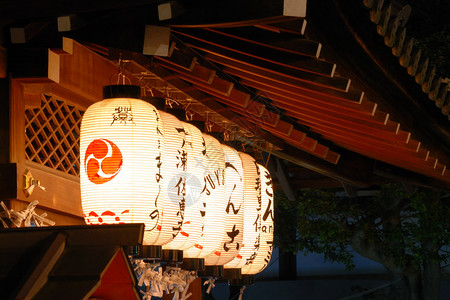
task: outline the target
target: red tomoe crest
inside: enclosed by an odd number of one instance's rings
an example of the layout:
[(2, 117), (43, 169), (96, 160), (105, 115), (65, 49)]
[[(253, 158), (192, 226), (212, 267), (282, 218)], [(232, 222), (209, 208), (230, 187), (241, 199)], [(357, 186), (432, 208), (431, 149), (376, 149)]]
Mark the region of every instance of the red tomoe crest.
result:
[(86, 173), (90, 181), (96, 184), (103, 184), (113, 179), (118, 174), (121, 169), (123, 161), (123, 157), (121, 152), (117, 146), (112, 142), (106, 139), (97, 139), (92, 141), (86, 149), (84, 165), (85, 167)]

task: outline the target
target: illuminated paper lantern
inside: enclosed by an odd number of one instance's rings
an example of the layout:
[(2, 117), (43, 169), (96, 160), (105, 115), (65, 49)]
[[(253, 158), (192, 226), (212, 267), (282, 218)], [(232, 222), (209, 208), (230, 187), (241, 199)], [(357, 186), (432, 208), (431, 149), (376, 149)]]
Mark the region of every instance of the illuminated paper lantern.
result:
[(242, 266), (241, 273), (244, 274), (253, 275), (262, 271), (268, 264), (271, 258), (273, 247), (273, 237), (274, 221), (273, 217), (274, 207), (274, 197), (272, 177), (267, 169), (263, 166), (258, 164), (261, 178), (261, 200), (262, 204), (261, 219), (261, 229), (259, 242), (260, 244), (258, 252), (254, 259), (243, 267)]
[(163, 207), (163, 211), (161, 215), (161, 230), (159, 230), (159, 240), (163, 243), (170, 242), (178, 233), (181, 228), (184, 216), (185, 199), (186, 167), (187, 155), (185, 149), (185, 131), (182, 123), (174, 116), (163, 111), (159, 111), (162, 121), (164, 132), (164, 148), (161, 168), (162, 186), (161, 191)]
[(81, 122), (80, 145), (80, 183), (83, 213), (87, 224), (145, 223), (144, 243), (146, 245), (159, 244), (158, 239), (161, 221), (162, 205), (161, 181), (162, 177), (161, 172), (162, 158), (164, 145), (162, 124), (158, 111), (151, 105), (141, 100), (133, 98), (108, 98), (90, 106), (86, 111)]
[(206, 173), (202, 180), (203, 186), (201, 193), (203, 196), (203, 209), (205, 216), (205, 221), (200, 239), (194, 245), (183, 252), (183, 256), (187, 258), (204, 258), (215, 251), (219, 250), (221, 246), (222, 238), (225, 233), (225, 213), (227, 202), (225, 199), (225, 162), (224, 153), (221, 145), (217, 139), (207, 134), (203, 134), (204, 141), (206, 149), (205, 158), (205, 165)]
[(242, 268), (247, 263), (253, 260), (257, 253), (259, 248), (259, 243), (261, 208), (261, 195), (260, 172), (255, 159), (244, 153), (239, 153), (242, 162), (244, 175), (244, 202), (243, 206), (244, 212), (243, 237), (242, 246), (234, 259), (228, 263), (224, 265), (224, 268)]
[(215, 251), (205, 258), (205, 265), (223, 265), (235, 258), (239, 251), (242, 244), (243, 234), (243, 226), (244, 210), (243, 206), (244, 198), (244, 184), (243, 179), (244, 173), (241, 159), (237, 151), (229, 146), (221, 145), (224, 152), (225, 160), (225, 200), (226, 204), (225, 211), (226, 215), (225, 220), (225, 235), (222, 236), (221, 246), (219, 250)]
[(185, 190), (186, 188), (184, 217), (183, 224), (180, 231), (171, 242), (162, 246), (163, 249), (178, 250), (184, 250), (194, 245), (200, 238), (205, 219), (203, 203), (203, 179), (206, 173), (205, 164), (205, 159), (206, 149), (201, 131), (193, 125), (185, 122), (181, 122), (185, 131), (186, 171), (186, 181)]

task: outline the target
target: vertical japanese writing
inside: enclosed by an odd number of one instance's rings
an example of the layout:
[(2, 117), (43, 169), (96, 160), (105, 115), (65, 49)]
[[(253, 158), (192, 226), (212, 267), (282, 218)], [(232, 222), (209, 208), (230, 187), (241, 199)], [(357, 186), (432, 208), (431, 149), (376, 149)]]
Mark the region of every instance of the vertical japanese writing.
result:
[(154, 210), (149, 216), (155, 225), (154, 227), (149, 230), (152, 230), (157, 226), (159, 222), (159, 218), (160, 214), (158, 206), (158, 201), (161, 191), (161, 184), (160, 182), (163, 177), (161, 173), (162, 161), (162, 150), (161, 139), (163, 136), (163, 134), (160, 128), (160, 118), (159, 114), (155, 108), (153, 108), (153, 111), (155, 115), (156, 121), (157, 144), (158, 154), (155, 158), (156, 164), (156, 170), (155, 177), (156, 181), (158, 184), (158, 192), (155, 198), (155, 203), (154, 201), (155, 208)]
[(266, 241), (266, 243), (268, 246), (268, 251), (265, 258), (264, 259), (264, 264), (262, 268), (260, 269), (264, 269), (267, 266), (270, 261), (273, 249), (273, 241)]
[(205, 217), (206, 213), (206, 202), (203, 202), (203, 208), (201, 211), (200, 209), (200, 213), (202, 217)]
[(249, 264), (254, 260), (258, 253), (258, 251), (260, 247), (260, 237), (258, 234), (258, 237), (255, 242), (253, 246), (253, 252), (250, 257), (246, 260), (246, 264)]
[[(208, 157), (206, 147), (206, 142), (203, 136), (202, 137), (202, 155)], [(202, 217), (205, 217), (206, 211), (206, 197), (202, 197), (203, 201), (203, 210), (200, 211)], [(210, 195), (210, 191), (207, 189), (206, 184), (206, 180), (204, 179), (205, 184), (201, 192), (199, 193), (201, 194), (206, 191), (206, 195)], [(203, 227), (202, 230), (203, 232)]]
[(203, 146), (202, 155), (203, 155), (207, 157), (208, 157), (206, 147), (206, 143), (204, 137), (202, 137), (202, 148)]
[(187, 157), (187, 153), (184, 147), (186, 143), (186, 132), (183, 128), (179, 128), (175, 127), (176, 132), (184, 135), (182, 141), (180, 149), (177, 149), (176, 162), (176, 167), (179, 172), (177, 172), (179, 178), (175, 186), (177, 193), (178, 199), (180, 199), (179, 204), (178, 210), (176, 214), (178, 218), (177, 226), (171, 228), (173, 230), (172, 234), (174, 238), (181, 229), (183, 223), (186, 201), (186, 177), (182, 175), (186, 170)]
[(254, 161), (255, 167), (257, 171), (257, 175), (255, 179), (255, 183), (254, 188), (256, 191), (257, 198), (258, 204), (257, 209), (258, 213), (256, 219), (253, 224), (254, 226), (255, 224), (255, 231), (259, 231), (260, 230), (261, 222), (260, 217), (261, 219), (261, 214), (260, 212), (262, 208), (261, 188), (261, 180), (260, 171), (256, 161)]
[(160, 183), (161, 178), (162, 180), (161, 169), (162, 164), (161, 155), (162, 157), (161, 148), (161, 138), (163, 138), (163, 134), (159, 126), (160, 124), (160, 118), (159, 114), (155, 108), (154, 107), (153, 111), (155, 114), (157, 123), (156, 121), (157, 145), (157, 147), (159, 152), (158, 156), (155, 158), (156, 162), (157, 172), (155, 176), (156, 176), (156, 179), (157, 183)]
[(255, 187), (254, 187), (256, 191), (257, 195), (258, 203), (258, 210), (261, 210), (262, 205), (261, 190), (261, 184), (260, 171), (256, 161), (254, 161), (255, 166), (257, 171), (257, 176), (255, 182)]
[(209, 196), (211, 194), (211, 190), (217, 189), (215, 188), (222, 185), (224, 185), (224, 170), (220, 168), (221, 169), (216, 169), (211, 175), (211, 173), (204, 176), (204, 184), (201, 193), (204, 193)]
[(173, 232), (172, 234), (174, 238), (180, 230), (184, 219), (185, 204), (186, 188), (186, 183), (185, 178), (181, 177), (180, 177), (176, 185), (175, 186), (177, 189), (177, 195), (182, 197), (181, 198), (179, 204), (179, 208), (176, 215), (179, 217), (176, 227), (172, 227)]
[(232, 192), (229, 197), (228, 203), (226, 209), (226, 213), (229, 214), (230, 212), (230, 208), (231, 208), (234, 215), (238, 214), (241, 207), (241, 204), (236, 210), (234, 203), (232, 201), (232, 196), (233, 192), (236, 188), (236, 184), (234, 184), (232, 191)]
[[(255, 183), (254, 188), (256, 190), (257, 198), (258, 205), (257, 208), (258, 213), (257, 214), (256, 219), (253, 224), (255, 227), (255, 232), (260, 232), (261, 226), (261, 211), (262, 207), (261, 186), (261, 174), (258, 166), (256, 161), (254, 161), (254, 163), (256, 170), (257, 175), (255, 179)], [(254, 244), (253, 251), (252, 255), (247, 259), (246, 264), (248, 264), (252, 262), (256, 256), (258, 252), (260, 245), (260, 234), (258, 234), (258, 238), (256, 240)]]
[[(228, 202), (225, 211), (229, 220), (234, 220), (225, 231), (229, 240), (226, 240), (223, 244), (223, 248), (225, 252), (232, 250), (239, 250), (241, 246), (240, 243), (242, 240), (240, 235), (241, 233), (239, 229), (237, 229), (238, 225), (236, 219), (236, 217), (232, 217), (238, 215), (242, 205), (243, 197), (235, 194), (237, 187), (238, 183), (242, 185), (242, 176), (232, 162), (226, 160), (225, 165), (225, 170), (224, 174), (226, 177), (227, 183), (228, 185), (232, 184), (233, 187), (227, 186), (227, 190)], [(231, 229), (231, 224), (233, 224)], [(239, 202), (239, 206), (237, 206)]]
[[(273, 219), (274, 221), (272, 207), (273, 207), (272, 203), (274, 194), (273, 193), (273, 186), (272, 179), (269, 172), (266, 169), (264, 172), (264, 177), (265, 187), (266, 185), (265, 191), (262, 191), (262, 193), (265, 193), (267, 197), (268, 201), (267, 206), (263, 215), (262, 220), (264, 223), (269, 217), (272, 222), (269, 223), (273, 225)], [(265, 223), (261, 228), (261, 231), (265, 233), (271, 233), (273, 230), (272, 225), (268, 225), (268, 227)]]
[[(236, 229), (236, 224), (235, 224), (230, 232), (227, 232), (228, 237), (231, 239), (231, 240), (224, 243), (223, 248), (227, 253), (230, 249), (228, 246), (228, 245), (233, 243), (236, 236), (238, 236), (240, 232), (239, 229)], [(236, 243), (236, 250), (239, 250), (240, 246), (240, 244), (238, 243)]]
[(163, 177), (161, 173), (161, 167), (162, 163), (161, 158), (161, 153), (159, 153), (159, 155), (154, 159), (158, 162), (156, 163), (157, 171), (155, 175), (156, 181), (158, 183), (160, 183), (160, 181)]
[[(184, 149), (178, 150), (178, 154), (176, 157), (178, 161), (176, 165), (178, 169), (183, 170), (181, 171), (186, 171), (187, 156), (187, 152)], [(184, 142), (183, 143), (184, 145)]]

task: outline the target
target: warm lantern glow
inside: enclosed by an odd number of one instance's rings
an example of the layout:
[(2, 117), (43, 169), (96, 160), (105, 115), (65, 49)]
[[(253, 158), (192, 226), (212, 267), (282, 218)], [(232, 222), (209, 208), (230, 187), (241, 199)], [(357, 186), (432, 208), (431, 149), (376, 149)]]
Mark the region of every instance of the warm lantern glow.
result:
[(225, 200), (226, 204), (225, 211), (226, 215), (225, 220), (225, 233), (222, 237), (221, 245), (220, 249), (214, 252), (205, 258), (205, 265), (223, 265), (229, 262), (236, 257), (242, 244), (243, 234), (243, 226), (244, 210), (243, 206), (244, 200), (244, 184), (243, 179), (244, 173), (241, 159), (237, 151), (229, 146), (222, 145), (225, 157), (225, 186), (226, 190), (225, 195)]
[(185, 199), (186, 169), (186, 165), (187, 155), (185, 149), (185, 133), (183, 125), (176, 117), (163, 111), (159, 111), (162, 121), (164, 132), (164, 153), (161, 167), (162, 187), (161, 191), (163, 203), (163, 212), (161, 215), (161, 224), (160, 239), (169, 242), (177, 235), (181, 228), (184, 216)]
[(242, 162), (244, 175), (244, 202), (243, 206), (244, 212), (243, 239), (242, 246), (234, 259), (230, 262), (224, 265), (224, 268), (240, 268), (254, 259), (259, 248), (259, 238), (261, 222), (260, 220), (261, 214), (261, 190), (259, 169), (254, 158), (244, 153), (239, 153)]
[(80, 146), (80, 179), (82, 206), (86, 222), (90, 224), (145, 223), (144, 245), (164, 243), (158, 239), (161, 224), (162, 206), (161, 179), (161, 165), (164, 146), (163, 136), (164, 134), (159, 114), (153, 106), (141, 100), (130, 98), (110, 98), (96, 103), (89, 107), (84, 114), (81, 125)]
[(186, 162), (186, 188), (184, 219), (183, 224), (180, 231), (174, 239), (170, 243), (163, 245), (163, 249), (184, 250), (194, 245), (200, 238), (205, 218), (204, 219), (203, 195), (202, 191), (203, 187), (203, 179), (206, 173), (205, 166), (205, 157), (206, 151), (203, 138), (201, 131), (192, 124), (181, 122), (183, 126), (186, 135), (185, 140)]
[(200, 239), (191, 247), (185, 250), (183, 255), (188, 258), (204, 258), (215, 251), (220, 250), (223, 235), (225, 235), (225, 212), (227, 204), (225, 197), (225, 159), (222, 147), (218, 140), (207, 134), (203, 134), (204, 141), (206, 149), (205, 158), (205, 164), (206, 174), (202, 179), (203, 187), (201, 191), (203, 203), (202, 204), (205, 217), (205, 221)]
[(263, 166), (258, 164), (261, 177), (261, 199), (262, 203), (261, 220), (260, 244), (258, 252), (254, 259), (243, 267), (241, 271), (244, 274), (252, 275), (261, 272), (268, 264), (270, 260), (273, 248), (273, 231), (274, 227), (273, 210), (274, 201), (273, 184), (271, 176), (268, 170)]

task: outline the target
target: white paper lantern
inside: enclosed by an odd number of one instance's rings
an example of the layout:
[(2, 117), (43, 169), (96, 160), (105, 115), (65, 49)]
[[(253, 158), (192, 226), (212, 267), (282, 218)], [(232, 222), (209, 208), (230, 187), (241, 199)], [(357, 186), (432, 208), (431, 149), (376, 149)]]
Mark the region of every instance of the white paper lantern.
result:
[(84, 114), (81, 125), (80, 144), (80, 179), (82, 206), (86, 222), (90, 224), (145, 223), (144, 245), (160, 244), (158, 239), (161, 221), (162, 206), (161, 179), (161, 169), (163, 149), (163, 130), (159, 114), (153, 106), (141, 100), (132, 98), (110, 98), (96, 103), (89, 107)]
[(165, 243), (170, 242), (177, 235), (181, 228), (184, 216), (185, 199), (186, 167), (187, 155), (185, 149), (185, 133), (183, 125), (176, 117), (163, 111), (159, 111), (162, 121), (164, 132), (164, 141), (163, 158), (161, 168), (162, 195), (163, 209), (161, 216), (161, 227), (159, 239)]
[(226, 204), (225, 211), (226, 215), (225, 220), (225, 235), (223, 235), (220, 249), (212, 253), (205, 258), (205, 265), (223, 265), (234, 259), (239, 252), (243, 238), (243, 228), (244, 210), (243, 206), (244, 202), (244, 173), (241, 158), (236, 150), (226, 145), (222, 145), (225, 157), (225, 200)]
[(205, 218), (203, 203), (203, 179), (206, 173), (205, 164), (205, 159), (206, 149), (201, 131), (193, 125), (185, 122), (181, 122), (186, 134), (185, 140), (186, 162), (186, 186), (185, 207), (183, 224), (180, 231), (174, 239), (167, 244), (163, 245), (162, 249), (180, 250), (184, 250), (192, 246), (200, 239)]
[(191, 258), (204, 258), (210, 254), (220, 249), (222, 240), (225, 233), (225, 213), (227, 202), (225, 199), (225, 159), (222, 147), (218, 140), (208, 134), (203, 134), (204, 141), (206, 146), (205, 163), (206, 173), (202, 181), (203, 187), (201, 192), (203, 196), (203, 208), (205, 212), (205, 221), (200, 239), (196, 242), (194, 246), (187, 249), (183, 252), (184, 257)]
[(258, 164), (261, 177), (261, 198), (262, 202), (261, 221), (260, 244), (258, 252), (254, 259), (243, 267), (242, 266), (241, 273), (244, 274), (254, 275), (262, 271), (268, 264), (271, 258), (273, 247), (273, 237), (274, 221), (273, 216), (274, 208), (274, 197), (272, 177), (267, 169), (263, 166)]
[(259, 248), (259, 238), (261, 222), (261, 194), (260, 173), (254, 158), (244, 153), (239, 153), (243, 165), (244, 179), (244, 214), (243, 237), (242, 247), (240, 248), (239, 252), (232, 261), (224, 265), (224, 268), (240, 268), (254, 259)]

